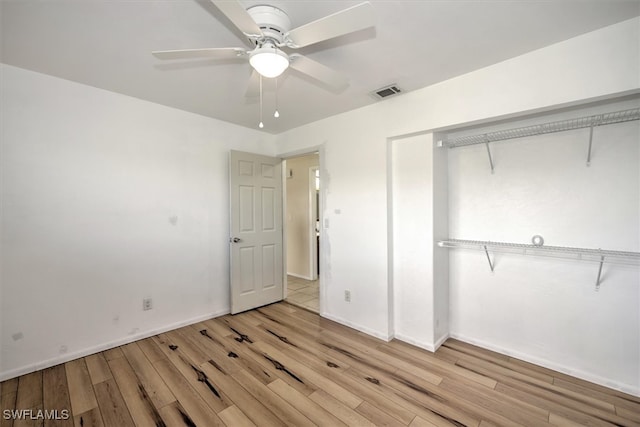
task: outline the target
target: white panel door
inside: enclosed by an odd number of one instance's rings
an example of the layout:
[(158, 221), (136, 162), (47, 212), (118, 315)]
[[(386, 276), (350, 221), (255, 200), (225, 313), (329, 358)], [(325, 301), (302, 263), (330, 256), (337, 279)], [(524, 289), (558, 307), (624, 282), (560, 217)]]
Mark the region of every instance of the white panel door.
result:
[(231, 269), (231, 313), (234, 314), (278, 301), (283, 300), (282, 176), (280, 159), (245, 152), (231, 151), (230, 160), (230, 211), (231, 225), (230, 251)]

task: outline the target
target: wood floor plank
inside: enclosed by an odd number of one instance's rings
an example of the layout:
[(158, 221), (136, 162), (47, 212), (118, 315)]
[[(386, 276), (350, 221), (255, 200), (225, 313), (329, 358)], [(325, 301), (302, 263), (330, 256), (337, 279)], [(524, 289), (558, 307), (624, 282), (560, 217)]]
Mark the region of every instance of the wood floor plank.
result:
[(210, 359), (202, 348), (188, 340), (178, 331), (172, 331), (158, 335), (155, 342), (161, 344), (161, 351), (163, 351), (168, 358), (169, 353), (166, 349), (174, 351), (179, 348), (181, 353), (185, 355), (197, 366), (208, 361)]
[(19, 378), (16, 400), (16, 409), (42, 409), (43, 405), (43, 371), (38, 371), (23, 376)]
[(181, 427), (198, 427), (195, 423), (189, 416), (184, 408), (180, 404), (178, 401), (172, 403), (167, 405), (160, 409), (160, 414), (162, 418), (165, 422), (168, 427), (174, 427), (172, 426)]
[(63, 423), (33, 419), (11, 420), (0, 419), (0, 427), (72, 425), (77, 427), (254, 426), (316, 425), (339, 426), (398, 425), (416, 427), (448, 426), (489, 427), (520, 426), (534, 427), (561, 426), (605, 426), (640, 427), (640, 398), (466, 343), (450, 339), (435, 354), (396, 340), (386, 342), (285, 303), (277, 303), (255, 310), (204, 321), (34, 373), (0, 383), (0, 405), (1, 409), (52, 410), (70, 406), (73, 418)]
[(501, 425), (508, 426), (513, 426), (517, 424), (496, 413), (485, 410), (480, 406), (464, 400), (460, 399), (454, 394), (406, 371), (398, 370), (392, 377), (384, 374), (380, 376), (379, 380), (389, 384), (390, 387), (412, 398), (440, 414), (468, 425), (478, 425), (482, 419), (497, 419)]
[(200, 366), (200, 367), (225, 395), (229, 396), (232, 402), (248, 417), (258, 426), (283, 426), (286, 424), (277, 417), (261, 402), (251, 394), (229, 374), (223, 372), (208, 362)]
[(343, 422), (319, 405), (314, 402), (280, 379), (277, 379), (267, 386), (284, 400), (290, 404), (315, 424), (319, 426), (325, 426), (329, 427), (336, 426), (347, 426)]
[(161, 377), (136, 343), (132, 343), (122, 347), (123, 352), (144, 388), (147, 394), (156, 408), (160, 408), (176, 400), (175, 396), (167, 386)]
[(97, 407), (90, 410), (80, 414), (74, 415), (74, 427), (104, 427), (104, 423), (100, 411), (98, 407)]
[(98, 353), (85, 357), (85, 361), (91, 378), (92, 384), (96, 384), (109, 379), (113, 378), (106, 359), (103, 353)]
[(466, 400), (487, 409), (491, 412), (498, 414), (513, 421), (523, 425), (536, 426), (548, 426), (549, 411), (521, 402), (506, 395), (495, 391), (496, 390), (471, 389), (468, 384), (462, 383), (458, 383), (450, 378), (446, 378), (438, 387), (451, 393), (452, 396), (457, 396), (462, 400)]
[[(538, 369), (544, 369), (554, 376), (554, 379), (563, 380), (588, 389), (601, 392), (611, 396), (619, 397), (623, 400), (631, 403), (640, 404), (640, 396), (635, 396), (597, 384), (589, 382), (585, 380), (571, 376), (567, 374), (550, 370), (542, 367), (535, 367)], [(514, 360), (514, 363), (524, 364), (531, 367), (531, 364), (527, 362), (516, 360)]]
[(124, 357), (124, 354), (121, 347), (115, 347), (117, 348), (110, 349), (103, 352), (103, 356), (104, 355), (106, 360), (109, 361), (117, 358)]
[[(504, 415), (513, 420), (521, 423), (530, 420), (529, 424), (546, 424), (549, 415), (548, 411), (538, 408), (497, 392), (493, 389), (497, 383), (493, 379), (465, 370), (461, 372), (455, 365), (427, 355), (420, 357), (420, 353), (425, 353), (405, 343), (396, 343), (392, 346), (383, 345), (378, 347), (384, 351), (394, 348), (388, 353), (406, 360), (413, 364), (422, 366), (445, 378), (440, 387), (458, 394), (462, 399), (466, 399), (483, 406), (492, 408), (494, 412)], [(402, 355), (404, 350), (411, 355), (409, 359)], [(399, 351), (396, 347), (404, 349)], [(483, 379), (490, 380), (491, 382), (484, 381)]]
[(416, 416), (414, 420), (409, 425), (409, 427), (438, 427), (438, 425), (425, 420), (418, 416)]
[[(4, 382), (3, 392), (0, 396), (0, 410), (4, 411), (7, 410), (11, 411), (17, 409), (16, 406), (17, 390), (18, 380), (17, 378)], [(13, 418), (11, 417), (0, 416), (0, 427), (13, 427), (14, 423)]]
[(348, 375), (359, 380), (364, 385), (379, 392), (396, 404), (410, 411), (412, 415), (407, 424), (417, 415), (430, 421), (437, 420), (443, 420), (469, 426), (478, 426), (480, 420), (473, 415), (444, 403), (436, 398), (431, 397), (416, 385), (415, 390), (409, 385), (403, 384), (397, 379), (392, 378), (390, 375), (372, 370), (361, 370), (352, 366), (346, 373)]
[(322, 375), (301, 363), (291, 358), (270, 345), (259, 341), (255, 346), (265, 353), (270, 355), (273, 359), (278, 361), (293, 371), (305, 383), (305, 379), (314, 384), (319, 388), (325, 390), (338, 398), (350, 407), (355, 408), (363, 401), (359, 397)]
[[(233, 354), (238, 354), (238, 349), (234, 340), (225, 339), (228, 337), (216, 337), (210, 334), (208, 329), (204, 328), (199, 329), (195, 327), (184, 328), (180, 331), (183, 337), (189, 342), (200, 349), (204, 354), (206, 361), (213, 360), (227, 372), (234, 372), (243, 369), (248, 369), (260, 377), (264, 376), (262, 368), (253, 363), (245, 358), (233, 357)], [(264, 381), (272, 380), (269, 378)]]
[(583, 395), (592, 397), (599, 400), (609, 402), (617, 408), (620, 407), (626, 408), (633, 412), (640, 414), (640, 402), (633, 401), (633, 396), (623, 394), (618, 392), (614, 393), (610, 390), (608, 390), (603, 387), (588, 383), (583, 383), (581, 384), (576, 381), (570, 381), (563, 378), (554, 378), (554, 385)]
[(73, 426), (72, 410), (70, 400), (66, 376), (65, 365), (63, 364), (43, 370), (43, 408), (48, 411), (54, 411), (54, 416), (50, 418), (46, 416), (44, 423), (44, 427), (69, 427)]
[[(410, 423), (417, 413), (415, 405), (400, 398), (392, 394), (389, 394), (377, 387), (367, 380), (368, 376), (352, 375), (353, 368), (350, 368), (343, 373), (331, 371), (325, 371), (324, 374), (327, 378), (346, 389), (351, 391), (362, 399), (367, 401), (395, 418), (406, 425)], [(322, 393), (326, 393), (323, 389), (318, 391)], [(347, 406), (351, 410), (355, 409)]]
[(442, 377), (402, 359), (397, 358), (375, 348), (368, 348), (362, 344), (352, 342), (348, 342), (345, 338), (331, 332), (324, 331), (322, 337), (328, 337), (331, 341), (340, 343), (341, 346), (347, 348), (349, 352), (354, 353), (364, 360), (368, 355), (370, 360), (373, 358), (387, 366), (392, 366), (398, 369), (402, 369), (410, 371), (415, 375), (433, 384), (437, 385), (442, 381)]
[(451, 348), (463, 353), (471, 354), (480, 359), (494, 362), (499, 361), (503, 361), (508, 362), (510, 359), (510, 357), (490, 350), (481, 348), (464, 342), (456, 339), (451, 338), (446, 341), (446, 345), (442, 344), (444, 348)]
[[(284, 345), (283, 351), (292, 358), (315, 370), (326, 368), (328, 366), (338, 370), (345, 369), (343, 363), (337, 364), (338, 360), (327, 355), (326, 352), (314, 351), (307, 348), (301, 341), (299, 345), (289, 340), (286, 336), (267, 328), (262, 328), (261, 325), (253, 326), (249, 324), (238, 323), (234, 323), (233, 326), (240, 328), (246, 328), (254, 339), (267, 343), (275, 348)], [(285, 367), (280, 365), (280, 361), (274, 359), (268, 355), (254, 350), (250, 353), (262, 364), (268, 363), (267, 368), (268, 372), (273, 372), (291, 386), (302, 393), (308, 395), (317, 390), (317, 386), (311, 383), (300, 381), (295, 374)], [(250, 351), (252, 346), (247, 346)]]
[(281, 420), (287, 425), (298, 426), (314, 426), (313, 422), (298, 410), (268, 387), (263, 384), (247, 372), (243, 370), (231, 375), (251, 394), (259, 401), (267, 407)]
[[(534, 393), (531, 393), (531, 389), (522, 387), (518, 388), (511, 385), (507, 385), (499, 382), (495, 390), (504, 393), (523, 401), (548, 410), (552, 413), (554, 413), (584, 426), (611, 426), (611, 423), (602, 419), (576, 409), (566, 406), (561, 403), (557, 402), (553, 396), (548, 396), (542, 397)], [(618, 425), (630, 425), (626, 423)]]
[[(476, 372), (482, 373), (495, 379), (503, 383), (519, 387), (526, 387), (533, 392), (535, 392), (542, 396), (551, 395), (557, 400), (568, 406), (591, 413), (609, 413), (612, 415), (611, 419), (614, 420), (615, 416), (615, 407), (611, 404), (595, 398), (568, 390), (526, 375), (518, 372), (515, 372), (501, 366), (494, 365), (489, 362), (480, 360), (472, 361), (465, 359), (460, 359), (457, 363), (461, 366), (465, 367)], [(608, 415), (603, 415), (607, 420)]]
[(266, 385), (279, 378), (286, 382), (293, 387), (307, 396), (318, 388), (312, 383), (299, 381), (298, 376), (290, 369), (283, 365), (279, 361), (255, 348), (251, 345), (236, 342), (233, 337), (229, 336), (224, 338), (224, 345), (232, 350), (229, 354), (233, 356), (232, 358), (241, 368), (250, 372), (258, 379)]
[(13, 378), (8, 380), (7, 380), (0, 383), (0, 396), (7, 394), (14, 393), (16, 393), (18, 385), (18, 378)]
[(210, 319), (200, 323), (202, 323), (206, 329), (209, 329), (211, 334), (215, 336), (222, 337), (230, 336), (234, 333), (223, 325), (216, 321), (218, 319)]
[(404, 427), (405, 425), (401, 423), (396, 419), (387, 414), (364, 400), (356, 409), (357, 412), (366, 418), (377, 426), (392, 427)]
[(66, 363), (65, 367), (72, 409), (74, 414), (80, 414), (88, 411), (98, 406), (89, 372), (86, 363), (85, 359), (78, 359)]
[(74, 414), (81, 414), (99, 406), (98, 405), (91, 380), (85, 359), (78, 359), (65, 363), (65, 368), (67, 375), (67, 381), (69, 388), (69, 397), (71, 400), (71, 407)]
[(152, 364), (167, 357), (165, 355), (159, 348), (158, 348), (152, 340), (152, 338), (147, 338), (136, 342), (147, 358)]
[(108, 362), (110, 370), (134, 422), (137, 427), (157, 427), (165, 425), (159, 412), (160, 408), (156, 407), (150, 397), (148, 392), (134, 371), (126, 357), (114, 359)]
[(343, 404), (332, 396), (322, 390), (317, 390), (309, 396), (309, 398), (339, 419), (345, 424), (351, 426), (371, 427), (375, 425), (356, 411)]
[(438, 376), (444, 377), (447, 376), (454, 379), (462, 377), (492, 389), (496, 386), (497, 381), (487, 377), (468, 370), (451, 363), (442, 360), (436, 357), (431, 355), (423, 350), (397, 340), (394, 340), (388, 343), (381, 344), (377, 349), (394, 357), (400, 358), (408, 362), (425, 368), (434, 372), (438, 371)]
[(161, 359), (154, 364), (157, 370), (164, 379), (175, 395), (178, 401), (195, 425), (216, 427), (217, 426), (224, 426), (223, 422), (190, 385), (190, 384), (169, 359)]
[(103, 420), (106, 427), (116, 426), (121, 427), (136, 427), (127, 408), (122, 396), (114, 379), (110, 379), (95, 385), (95, 393)]
[(164, 352), (167, 357), (192, 387), (212, 410), (217, 413), (234, 404), (210, 377), (209, 378), (191, 358), (185, 347), (181, 347), (171, 344), (175, 341), (168, 341), (168, 336), (157, 336), (152, 338), (157, 346)]
[(631, 410), (624, 407), (616, 407), (616, 414), (623, 418), (636, 423), (640, 426), (640, 411)]
[(222, 420), (226, 426), (231, 427), (257, 427), (237, 406), (233, 405), (218, 413), (218, 415)]
[(551, 413), (549, 419), (550, 424), (555, 426), (566, 427), (578, 427), (582, 426), (582, 424), (572, 421), (571, 420), (558, 415), (554, 413)]
[[(280, 321), (271, 316), (265, 315), (257, 310), (248, 313), (256, 318), (260, 323), (256, 326), (271, 335), (278, 338), (283, 343), (311, 354), (327, 354), (327, 348), (317, 341), (317, 335), (310, 334), (303, 328), (298, 329), (290, 326), (286, 326)], [(348, 369), (350, 366), (343, 362), (341, 365), (344, 369)], [(332, 362), (337, 363), (328, 359), (327, 362)]]
[[(32, 410), (34, 413), (44, 409), (43, 404), (43, 371), (33, 372), (19, 378), (16, 399), (16, 410)], [(29, 427), (36, 426), (40, 427), (44, 425), (43, 420), (37, 420), (30, 416), (22, 415), (15, 419), (13, 423), (14, 427)]]

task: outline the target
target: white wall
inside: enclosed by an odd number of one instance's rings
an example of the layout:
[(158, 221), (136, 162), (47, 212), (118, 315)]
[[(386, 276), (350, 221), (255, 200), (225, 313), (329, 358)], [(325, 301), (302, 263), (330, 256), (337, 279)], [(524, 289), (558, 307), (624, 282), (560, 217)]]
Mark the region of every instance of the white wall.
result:
[[(321, 279), (325, 289), (322, 314), (383, 338), (390, 337), (387, 218), (387, 138), (411, 133), (512, 116), (527, 112), (545, 110), (640, 91), (640, 19), (636, 18), (544, 48), (462, 76), (367, 107), (310, 124), (278, 135), (279, 153), (297, 152), (308, 147), (322, 146), (324, 150), (324, 215), (330, 227), (323, 230), (321, 254)], [(581, 342), (576, 344), (575, 368), (587, 372), (594, 364), (589, 354), (580, 351)], [(626, 377), (610, 378), (618, 383), (637, 384), (637, 380)], [(352, 292), (352, 303), (343, 302), (343, 293), (349, 287)], [(633, 323), (618, 324), (619, 328), (635, 327)], [(529, 355), (536, 358), (541, 353), (537, 351)], [(586, 341), (587, 337), (578, 337), (578, 341)]]
[[(71, 82), (3, 65), (0, 69), (2, 86), (1, 169), (2, 176), (1, 233), (2, 248), (0, 317), (2, 325), (0, 379), (11, 376), (201, 318), (209, 317), (229, 311), (228, 204), (228, 153), (230, 148), (274, 155), (273, 136), (226, 123)], [(143, 312), (141, 299), (152, 296), (154, 309)]]
[(393, 333), (395, 337), (426, 349), (433, 351), (448, 337), (449, 286), (448, 281), (448, 254), (435, 250), (434, 241), (448, 238), (447, 165), (447, 149), (438, 148), (432, 132), (390, 141), (391, 169), (390, 185), (392, 204), (392, 238), (390, 254), (391, 259), (393, 296)]
[(434, 334), (433, 327), (433, 279), (432, 275), (433, 239), (432, 225), (433, 221), (432, 172), (432, 135), (421, 135), (391, 141), (392, 170), (393, 228), (392, 252), (394, 303), (394, 333), (396, 337), (433, 349)]
[[(311, 215), (313, 201), (310, 195), (310, 185), (315, 185), (315, 181), (310, 181), (310, 168), (319, 166), (319, 157), (316, 153), (311, 155), (293, 158), (286, 160), (286, 213), (287, 235), (287, 274), (314, 281), (313, 263), (311, 245), (316, 245), (315, 232), (315, 225), (312, 220)], [(289, 177), (289, 170), (293, 175)]]

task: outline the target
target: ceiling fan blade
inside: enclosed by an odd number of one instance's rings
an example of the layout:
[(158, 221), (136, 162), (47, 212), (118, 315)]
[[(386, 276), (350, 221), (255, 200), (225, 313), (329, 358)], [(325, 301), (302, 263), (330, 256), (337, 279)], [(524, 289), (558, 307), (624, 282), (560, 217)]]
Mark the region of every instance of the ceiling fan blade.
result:
[(297, 54), (292, 54), (290, 57), (290, 67), (323, 83), (337, 90), (344, 90), (349, 84), (348, 80), (346, 76), (307, 57)]
[(245, 95), (246, 98), (253, 98), (259, 96), (260, 86), (260, 76), (257, 71), (253, 70), (251, 75), (249, 81)]
[(241, 31), (248, 36), (262, 36), (262, 31), (246, 10), (238, 1), (222, 0), (211, 0), (214, 5)]
[(153, 55), (160, 59), (180, 59), (203, 58), (210, 58), (219, 59), (234, 58), (245, 55), (248, 52), (242, 48), (204, 48), (202, 49), (188, 49), (178, 50), (156, 51), (151, 52)]
[(285, 37), (291, 43), (290, 47), (297, 48), (306, 46), (346, 34), (370, 27), (375, 25), (375, 16), (373, 7), (369, 2), (365, 2), (301, 26), (288, 32)]

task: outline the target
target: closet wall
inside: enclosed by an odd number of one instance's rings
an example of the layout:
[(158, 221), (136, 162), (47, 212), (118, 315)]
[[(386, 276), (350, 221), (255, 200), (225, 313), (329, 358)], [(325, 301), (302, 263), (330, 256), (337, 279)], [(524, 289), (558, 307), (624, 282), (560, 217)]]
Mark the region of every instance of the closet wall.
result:
[[(491, 173), (486, 147), (481, 145), (449, 149), (449, 212), (450, 238), (530, 243), (533, 235), (543, 235), (546, 245), (640, 251), (640, 122), (633, 121), (594, 128), (591, 165), (586, 165), (589, 136), (589, 128), (491, 143), (495, 172)], [(485, 252), (450, 248), (450, 304), (451, 336), (604, 384), (615, 378), (631, 392), (640, 382), (640, 273), (638, 267), (604, 264), (600, 289), (595, 291), (599, 263), (552, 258), (504, 254), (491, 254), (496, 270), (491, 272)], [(638, 100), (554, 114), (525, 121), (513, 121), (499, 125), (449, 135), (459, 136), (639, 107)]]

